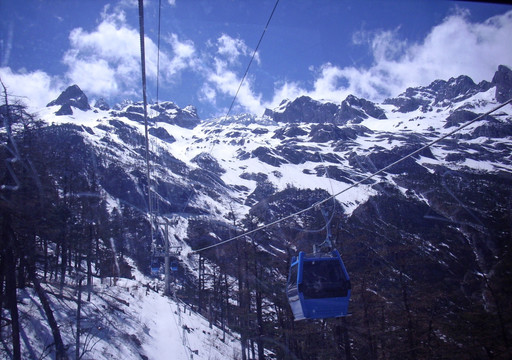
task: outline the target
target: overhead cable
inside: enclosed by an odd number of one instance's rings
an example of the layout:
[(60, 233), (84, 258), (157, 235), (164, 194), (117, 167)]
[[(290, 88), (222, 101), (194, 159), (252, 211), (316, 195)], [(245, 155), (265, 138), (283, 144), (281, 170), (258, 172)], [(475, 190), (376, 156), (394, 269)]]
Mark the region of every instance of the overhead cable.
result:
[(157, 60), (156, 89), (156, 105), (158, 105), (159, 95), (159, 81), (160, 53), (160, 47), (161, 27), (161, 0), (159, 0), (158, 21), (157, 50)]
[(261, 43), (264, 36), (273, 16), (279, 2), (279, 0), (276, 0), (276, 2), (270, 15), (263, 31), (258, 42), (256, 47), (253, 52), (252, 56), (250, 60), (243, 76), (240, 82), (237, 90), (233, 98), (230, 106), (225, 116), (226, 119), (229, 115), (233, 107), (239, 92), (249, 71), (249, 69), (252, 63)]
[(153, 231), (152, 218), (153, 214), (151, 192), (150, 162), (149, 159), (149, 135), (148, 126), (147, 103), (146, 80), (145, 54), (144, 31), (144, 21), (143, 0), (138, 0), (139, 10), (139, 26), (141, 62), (142, 89), (143, 97), (144, 124), (145, 132), (145, 140), (146, 152), (145, 156), (146, 168), (147, 183), (148, 197), (148, 204), (149, 214), (151, 226), (151, 239), (153, 239)]
[(319, 201), (308, 207), (259, 227), (223, 241), (198, 249), (192, 250), (192, 253), (196, 253), (204, 251), (230, 242), (242, 238), (269, 227), (280, 223), (313, 209), (326, 202), (335, 198), (351, 189), (356, 187), (374, 177), (388, 170), (398, 164), (449, 137), (476, 122), (482, 119), (512, 102), (512, 98), (507, 101), (499, 105), (487, 112), (460, 126), (414, 151), (406, 155), (392, 163), (369, 175), (340, 191), (324, 199)]

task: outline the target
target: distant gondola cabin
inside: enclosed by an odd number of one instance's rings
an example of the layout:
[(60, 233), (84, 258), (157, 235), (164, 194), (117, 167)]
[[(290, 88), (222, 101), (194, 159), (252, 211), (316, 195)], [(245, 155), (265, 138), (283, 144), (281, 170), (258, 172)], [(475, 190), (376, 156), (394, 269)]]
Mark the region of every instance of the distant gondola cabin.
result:
[(303, 252), (300, 252), (298, 257), (293, 258), (290, 268), (287, 289), (288, 300), (292, 310), (295, 320), (310, 319), (334, 318), (348, 315), (348, 306), (351, 293), (351, 288), (350, 279), (340, 255), (338, 251), (334, 250), (329, 254), (317, 254), (307, 255)]
[(170, 270), (174, 272), (177, 272), (178, 270), (178, 262), (176, 261), (172, 261), (170, 265)]
[(160, 262), (159, 264), (158, 260), (155, 259), (151, 261), (151, 275), (155, 277), (159, 275), (160, 271)]

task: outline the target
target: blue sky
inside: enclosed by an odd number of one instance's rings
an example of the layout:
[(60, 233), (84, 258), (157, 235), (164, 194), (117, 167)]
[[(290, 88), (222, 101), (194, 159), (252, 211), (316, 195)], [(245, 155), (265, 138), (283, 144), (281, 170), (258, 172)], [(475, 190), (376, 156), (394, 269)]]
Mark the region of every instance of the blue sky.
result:
[[(304, 95), (339, 103), (350, 94), (376, 101), (398, 94), (410, 86), (427, 85), (435, 79), (447, 79), (463, 74), (471, 76), (475, 82), (490, 80), (500, 63), (512, 67), (512, 6), (462, 1), (432, 0), (281, 0), (238, 97), (233, 112), (249, 112), (261, 115), (266, 107), (275, 107), (284, 99)], [(78, 84), (92, 101), (102, 96), (112, 105), (124, 99), (141, 100), (140, 54), (137, 1), (61, 0), (1, 0), (0, 5), (0, 25), (0, 77), (12, 95), (20, 96), (35, 109), (54, 99), (67, 85)], [(195, 105), (201, 118), (225, 115), (274, 5), (276, 1), (258, 0), (162, 0), (160, 50), (159, 101), (172, 100), (181, 107)], [(156, 101), (158, 0), (145, 0), (146, 54), (149, 100)]]

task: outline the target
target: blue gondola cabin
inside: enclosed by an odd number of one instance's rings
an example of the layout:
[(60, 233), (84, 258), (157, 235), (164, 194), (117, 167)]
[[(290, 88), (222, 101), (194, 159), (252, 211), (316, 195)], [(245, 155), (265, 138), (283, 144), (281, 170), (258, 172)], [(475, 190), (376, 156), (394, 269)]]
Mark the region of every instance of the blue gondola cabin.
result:
[(172, 261), (170, 265), (170, 270), (173, 272), (177, 272), (178, 270), (178, 262), (176, 261)]
[(158, 260), (155, 259), (151, 261), (151, 274), (153, 277), (157, 277), (159, 275), (160, 271), (160, 264)]
[(349, 277), (338, 250), (334, 250), (329, 254), (317, 254), (307, 255), (303, 252), (300, 252), (298, 257), (293, 257), (290, 269), (287, 288), (287, 295), (295, 320), (333, 318), (346, 316), (348, 312), (348, 306), (351, 293), (351, 286)]

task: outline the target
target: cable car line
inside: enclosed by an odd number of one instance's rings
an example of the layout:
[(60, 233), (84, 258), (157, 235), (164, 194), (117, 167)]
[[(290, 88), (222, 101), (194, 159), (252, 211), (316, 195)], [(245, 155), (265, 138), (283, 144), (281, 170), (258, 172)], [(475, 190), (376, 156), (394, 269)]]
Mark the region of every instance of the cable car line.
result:
[[(144, 18), (143, 0), (138, 0), (139, 16), (139, 29), (140, 43), (141, 65), (142, 88), (143, 100), (144, 125), (145, 133), (145, 144), (146, 150), (145, 157), (147, 181), (148, 211), (150, 227), (150, 239), (152, 246), (152, 252), (150, 264), (151, 271), (153, 274), (156, 270), (156, 261), (155, 257), (156, 247), (154, 232), (155, 232), (154, 225), (153, 201), (152, 198), (152, 190), (151, 171), (149, 155), (150, 151), (149, 142), (149, 137), (147, 105), (146, 67), (145, 65)], [(165, 240), (167, 244), (168, 239)]]
[[(336, 208), (336, 202), (334, 197), (333, 199), (332, 212), (330, 217), (328, 221), (327, 218), (324, 213), (325, 209), (320, 209), (326, 223), (325, 225), (318, 229), (312, 229), (314, 230), (296, 228), (294, 227), (293, 229), (303, 232), (308, 233), (317, 233), (327, 229), (327, 231), (331, 231), (328, 228), (330, 223), (334, 217)], [(325, 162), (321, 153), (317, 152), (324, 168), (327, 179), (328, 179), (331, 190), (331, 194), (334, 194), (334, 190), (331, 178), (329, 174), (328, 168), (325, 166)]]
[(145, 139), (146, 152), (145, 156), (146, 168), (147, 183), (148, 191), (148, 205), (150, 219), (152, 216), (152, 210), (151, 187), (150, 175), (149, 148), (149, 135), (148, 126), (147, 103), (146, 76), (145, 57), (144, 30), (144, 19), (143, 4), (143, 0), (138, 0), (139, 10), (139, 25), (140, 29), (139, 33), (140, 37), (141, 68), (142, 82), (143, 104), (144, 117)]
[(279, 2), (279, 0), (276, 0), (276, 2), (270, 15), (263, 31), (258, 42), (256, 47), (253, 52), (252, 56), (250, 60), (236, 92), (233, 98), (230, 106), (225, 116), (226, 120), (229, 115), (233, 107), (239, 92), (248, 73), (251, 65), (257, 52), (260, 45), (268, 27), (276, 9)]
[(223, 245), (232, 241), (237, 240), (249, 235), (285, 221), (315, 208), (335, 198), (351, 189), (356, 187), (391, 168), (398, 164), (428, 148), (451, 136), (474, 123), (495, 112), (508, 104), (512, 103), (512, 98), (507, 101), (502, 103), (485, 113), (478, 116), (472, 120), (443, 135), (392, 163), (380, 169), (338, 192), (324, 199), (319, 201), (308, 207), (256, 228), (223, 241), (198, 249), (192, 250), (192, 253), (197, 253), (219, 246)]
[[(232, 110), (239, 93), (244, 82), (247, 76), (252, 63), (261, 43), (269, 25), (277, 7), (279, 0), (276, 1), (269, 17), (253, 53), (242, 78), (237, 89), (226, 114), (224, 115), (224, 119), (227, 119)], [(211, 154), (215, 145), (215, 141), (213, 141), (208, 152), (210, 154)]]
[[(147, 102), (146, 72), (145, 61), (144, 26), (144, 17), (143, 0), (138, 0), (139, 10), (139, 26), (141, 61), (142, 89), (143, 99), (145, 136), (146, 156), (146, 167), (148, 200), (148, 206), (150, 229), (150, 237), (152, 248), (150, 267), (151, 274), (155, 276), (160, 272), (160, 261), (158, 258), (164, 257), (165, 261), (165, 268), (166, 282), (165, 293), (170, 294), (169, 281), (169, 270), (177, 271), (179, 265), (175, 264), (171, 270), (170, 263), (170, 256), (180, 255), (181, 250), (181, 246), (170, 246), (169, 241), (169, 220), (163, 216), (165, 223), (158, 222), (157, 216), (154, 212), (152, 194), (155, 194), (155, 201), (158, 201), (156, 197), (157, 193), (152, 191), (151, 170), (149, 155), (150, 151), (148, 123)], [(156, 243), (155, 231), (161, 234), (163, 231), (164, 243), (163, 249), (159, 249)], [(161, 0), (159, 2), (158, 44), (158, 58), (157, 63), (159, 63), (160, 39)], [(158, 102), (158, 81), (159, 67), (157, 64), (157, 104)], [(161, 229), (161, 225), (165, 226), (164, 230)]]
[(158, 105), (159, 95), (159, 77), (160, 57), (160, 53), (161, 23), (161, 0), (159, 0), (158, 21), (158, 25), (157, 46), (157, 59), (156, 88), (156, 105)]

